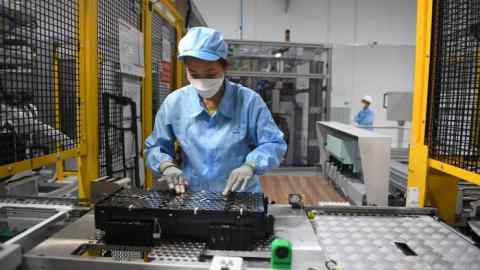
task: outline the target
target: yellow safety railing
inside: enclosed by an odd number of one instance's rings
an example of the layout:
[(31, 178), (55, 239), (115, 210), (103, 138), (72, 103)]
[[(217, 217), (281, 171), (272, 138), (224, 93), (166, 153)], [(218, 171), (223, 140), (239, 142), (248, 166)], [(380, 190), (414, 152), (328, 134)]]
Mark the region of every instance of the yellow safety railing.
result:
[(416, 61), (412, 121), (410, 154), (408, 172), (407, 206), (418, 207), (432, 206), (437, 208), (441, 218), (448, 223), (454, 223), (456, 219), (456, 213), (458, 198), (458, 181), (461, 179), (476, 184), (480, 184), (480, 175), (470, 171), (433, 159), (429, 157), (429, 151), (425, 136), (426, 127), (429, 123), (429, 119), (427, 119), (427, 107), (429, 99), (429, 88), (434, 86), (429, 84), (430, 80), (429, 75), (432, 57), (431, 48), (433, 1), (429, 0), (418, 0), (417, 5)]
[[(152, 108), (153, 104), (152, 97), (152, 72), (145, 72), (145, 77), (142, 84), (142, 90), (143, 88), (142, 97), (143, 106), (142, 109), (142, 123), (143, 127), (142, 131), (143, 137), (143, 142), (147, 138), (152, 131), (153, 127), (153, 121)], [(143, 0), (143, 14), (142, 29), (144, 33), (144, 42), (145, 46), (144, 51), (145, 54), (144, 59), (145, 70), (147, 71), (152, 70), (152, 40), (152, 7), (149, 0)], [(153, 177), (150, 170), (146, 169), (145, 172), (145, 186), (148, 188), (152, 186), (152, 181)], [(141, 149), (143, 150), (143, 143)], [(143, 156), (143, 151), (142, 152), (142, 158)]]
[[(149, 0), (143, 0), (143, 17), (142, 26), (144, 34), (145, 54), (145, 70), (152, 71), (152, 13), (154, 12), (158, 14), (168, 22), (176, 30), (177, 43), (185, 32), (184, 27), (184, 23), (182, 18), (171, 1), (165, 0), (159, 1), (152, 5)], [(143, 106), (142, 111), (143, 141), (149, 136), (153, 129), (152, 96), (152, 72), (146, 72), (143, 84)], [(184, 68), (181, 61), (173, 61), (175, 64), (175, 73), (174, 71), (175, 80), (174, 89), (182, 86), (184, 79)], [(153, 177), (150, 170), (146, 169), (145, 174), (145, 186), (149, 189), (152, 185)], [(172, 60), (176, 59), (175, 55)]]
[[(69, 159), (74, 158), (86, 153), (86, 148), (82, 146), (82, 142), (85, 137), (85, 132), (81, 127), (84, 123), (84, 116), (77, 111), (76, 118), (79, 123), (80, 127), (77, 127), (79, 134), (78, 139), (73, 148), (65, 150), (58, 141), (56, 143), (55, 152), (41, 156), (35, 157), (29, 159), (13, 162), (9, 164), (0, 165), (0, 178), (7, 177), (23, 171), (35, 169), (47, 165), (56, 163), (58, 168), (62, 173), (57, 175), (59, 179), (63, 179), (64, 175), (63, 170), (63, 161)], [(60, 98), (60, 80), (59, 61), (58, 52), (59, 48), (56, 47), (52, 52), (52, 72), (51, 76), (52, 82), (52, 94), (54, 110), (53, 127), (59, 130), (61, 129)], [(84, 6), (86, 1), (78, 1), (78, 19), (81, 15), (81, 7)], [(77, 82), (76, 87), (76, 92), (80, 93), (79, 100), (85, 100), (85, 98), (79, 90), (79, 86)], [(84, 109), (82, 104), (80, 104), (80, 110)], [(79, 67), (77, 65), (76, 70), (80, 73)], [(73, 79), (78, 82), (78, 76)], [(79, 55), (75, 55), (75, 57), (80, 57)], [(48, 76), (46, 73), (44, 76)], [(79, 61), (74, 62), (79, 63)]]
[[(50, 164), (56, 164), (57, 172), (57, 179), (62, 180), (65, 176), (76, 175), (79, 185), (79, 198), (84, 199), (90, 197), (90, 187), (91, 181), (99, 177), (99, 146), (100, 142), (99, 133), (99, 59), (98, 14), (99, 4), (97, 0), (78, 0), (78, 52), (76, 85), (79, 105), (75, 115), (79, 123), (77, 127), (78, 141), (75, 148), (66, 150), (62, 149), (61, 145), (57, 144), (55, 153), (0, 166), (0, 177), (10, 176), (23, 171), (41, 167)], [(152, 103), (152, 15), (154, 11), (162, 16), (176, 31), (177, 43), (184, 33), (184, 23), (182, 18), (171, 1), (162, 0), (152, 4), (151, 0), (141, 0), (141, 29), (144, 34), (144, 52), (145, 76), (142, 82), (142, 127), (143, 141), (152, 131), (153, 126)], [(53, 76), (52, 90), (55, 101), (55, 120), (54, 127), (60, 130), (62, 121), (60, 103), (61, 79), (59, 73), (60, 60), (57, 54), (58, 47), (54, 49), (52, 67)], [(176, 57), (173, 61), (175, 68), (174, 74), (175, 78), (174, 88), (181, 87), (185, 78), (182, 63), (175, 61)], [(78, 168), (77, 172), (68, 172), (64, 170), (63, 161), (72, 158), (76, 159)], [(146, 187), (152, 187), (152, 175), (146, 168)]]
[(97, 57), (98, 47), (98, 4), (96, 0), (79, 0), (80, 23), (79, 27), (80, 43), (80, 97), (81, 109), (80, 113), (83, 117), (84, 121), (81, 122), (81, 129), (83, 133), (81, 136), (81, 144), (82, 154), (77, 160), (78, 172), (79, 198), (88, 198), (90, 195), (90, 182), (98, 177), (99, 173), (99, 162), (98, 158), (99, 154), (99, 118), (98, 113), (99, 109), (98, 68), (98, 61)]

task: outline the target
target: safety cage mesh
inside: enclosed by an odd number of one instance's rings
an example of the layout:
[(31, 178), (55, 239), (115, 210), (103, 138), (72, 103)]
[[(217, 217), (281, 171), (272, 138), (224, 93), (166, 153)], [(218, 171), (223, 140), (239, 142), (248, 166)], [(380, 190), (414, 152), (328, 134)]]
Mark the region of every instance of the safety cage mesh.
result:
[(78, 33), (79, 29), (78, 4), (76, 0), (1, 0), (0, 5), (0, 165), (26, 160), (78, 147), (80, 119), (79, 114), (80, 107), (79, 96), (79, 46)]
[[(125, 159), (124, 131), (118, 129), (109, 129), (108, 136), (108, 142), (109, 150), (107, 154), (104, 135), (107, 128), (104, 123), (103, 96), (106, 93), (119, 96), (122, 96), (122, 77), (120, 73), (119, 23), (120, 19), (121, 20), (141, 30), (141, 0), (98, 0), (98, 35), (99, 57), (99, 123), (100, 140), (99, 149), (100, 176), (105, 176), (107, 173), (107, 166), (111, 166), (113, 172), (112, 176), (125, 176)], [(109, 110), (109, 120), (110, 126), (122, 127), (123, 113), (123, 106), (111, 102)], [(107, 155), (109, 155), (108, 161), (112, 164), (107, 164)]]
[(480, 173), (480, 0), (436, 0), (434, 4), (432, 31), (432, 54), (430, 76), (428, 119), (426, 133), (431, 157), (435, 159), (475, 173)]
[(153, 12), (152, 15), (152, 86), (153, 120), (155, 120), (155, 116), (157, 112), (167, 95), (172, 91), (173, 86), (173, 73), (172, 56), (175, 49), (176, 35), (174, 28), (163, 18), (157, 12)]

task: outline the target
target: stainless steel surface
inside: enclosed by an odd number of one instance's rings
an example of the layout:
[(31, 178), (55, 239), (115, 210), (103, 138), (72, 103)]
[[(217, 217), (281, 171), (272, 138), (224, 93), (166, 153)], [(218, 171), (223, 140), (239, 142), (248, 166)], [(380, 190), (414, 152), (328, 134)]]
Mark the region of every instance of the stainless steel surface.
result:
[(412, 110), (413, 92), (386, 92), (384, 95), (384, 107), (387, 111), (387, 121), (411, 121), (412, 115)]
[(267, 259), (271, 259), (271, 244), (273, 240), (273, 236), (272, 238), (263, 240), (261, 241), (257, 241), (254, 245), (254, 250), (250, 251), (246, 251), (224, 250), (213, 250), (207, 249), (204, 253), (204, 255), (211, 256), (220, 256), (237, 257), (248, 258)]
[(406, 147), (401, 147), (403, 148), (396, 147), (391, 149), (391, 159), (395, 161), (408, 163), (409, 157), (409, 150), (408, 146)]
[(131, 178), (111, 178), (106, 176), (94, 180), (91, 184), (91, 193), (90, 202), (94, 203), (98, 202), (106, 198), (123, 187), (128, 187), (131, 183)]
[(316, 269), (325, 269), (324, 264), (326, 260), (323, 250), (316, 238), (315, 233), (310, 222), (307, 218), (303, 209), (293, 209), (289, 206), (281, 205), (273, 205), (271, 208), (271, 213), (275, 218), (275, 237), (290, 240), (293, 248), (292, 265), (292, 269), (307, 269), (311, 268)]
[(408, 166), (409, 165), (396, 161), (392, 160), (390, 164), (390, 186), (391, 190), (392, 188), (402, 192), (405, 193), (407, 189)]
[(306, 207), (306, 211), (316, 211), (317, 213), (329, 215), (362, 215), (385, 216), (424, 216), (424, 215), (433, 217), (437, 215), (437, 212), (435, 208), (417, 208), (395, 207), (386, 207), (364, 206), (316, 206), (312, 207)]
[[(82, 245), (95, 243), (94, 213), (88, 213), (52, 237), (37, 246), (24, 256), (24, 264), (27, 269), (67, 269), (71, 270), (82, 269), (127, 269), (131, 270), (140, 269), (209, 269), (209, 262), (200, 262), (192, 258), (196, 256), (201, 246), (197, 243), (187, 242), (172, 244), (172, 243), (157, 247), (150, 253), (152, 259), (149, 263), (142, 260), (119, 261), (106, 257), (93, 257), (72, 255), (72, 252)], [(293, 269), (306, 269), (310, 268), (319, 270), (324, 269), (324, 257), (312, 227), (303, 210), (294, 210), (288, 205), (270, 205), (270, 213), (275, 216), (275, 236), (290, 240), (293, 245)], [(255, 262), (246, 260), (247, 269), (270, 269), (270, 262)], [(259, 252), (257, 256), (266, 256), (266, 251)]]
[(4, 196), (25, 196), (38, 197), (38, 196), (45, 197), (68, 197), (73, 198), (72, 194), (76, 194), (78, 189), (75, 176), (66, 177), (62, 182), (55, 181), (53, 172), (46, 170), (40, 171), (42, 172), (27, 171), (16, 174), (5, 181), (6, 194)]
[(38, 195), (38, 182), (40, 178), (40, 175), (31, 171), (27, 171), (15, 175), (10, 178), (6, 181), (6, 194), (10, 195), (21, 196), (34, 196)]
[(392, 153), (392, 157), (398, 158), (402, 158), (403, 160), (408, 161), (408, 150), (410, 143), (410, 139), (411, 125), (407, 125), (403, 122), (398, 122), (398, 126), (375, 126), (375, 125), (371, 127), (372, 131), (387, 135), (392, 137), (392, 145), (391, 143), (392, 151), (394, 148), (396, 153)]
[(475, 234), (480, 237), (480, 221), (476, 220), (472, 220), (467, 222), (468, 225)]
[[(3, 213), (0, 221), (8, 226), (12, 228), (16, 228), (22, 232), (7, 241), (4, 244), (17, 244), (21, 245), (24, 252), (29, 250), (37, 244), (44, 240), (60, 228), (57, 223), (64, 221), (68, 216), (69, 211), (73, 210), (73, 206), (67, 205), (42, 204), (37, 201), (33, 201), (16, 199), (4, 199), (0, 201), (0, 211)], [(35, 203), (28, 203), (30, 202), (37, 202)]]
[(267, 251), (241, 251), (221, 250), (222, 251), (214, 250), (206, 250), (204, 254), (204, 255), (209, 256), (216, 256), (237, 257), (248, 258), (263, 259), (270, 260), (271, 256), (271, 250)]
[(10, 244), (8, 245), (0, 245), (0, 265), (2, 270), (13, 270), (17, 269), (17, 267), (21, 265), (22, 259), (21, 246), (16, 244)]
[(51, 181), (47, 182), (45, 181), (38, 183), (39, 196), (46, 197), (72, 198), (76, 198), (78, 193), (77, 176), (66, 177), (63, 181)]
[[(391, 137), (364, 129), (336, 122), (316, 122), (318, 145), (320, 149), (320, 163), (324, 169), (324, 175), (333, 180), (336, 184), (341, 183), (340, 187), (351, 200), (356, 203), (362, 202), (362, 191), (365, 195), (365, 202), (369, 205), (386, 206), (388, 203), (388, 196), (390, 157)], [(328, 164), (330, 157), (330, 153), (326, 148), (327, 135), (331, 135), (349, 141), (353, 141), (354, 153), (353, 162), (357, 165), (353, 168), (361, 167), (360, 172), (349, 175), (342, 173), (335, 168), (332, 168), (333, 164)]]
[[(407, 214), (409, 209), (392, 212), (387, 208), (361, 212), (346, 208), (342, 211), (338, 211), (333, 208), (317, 216), (313, 222), (317, 236), (329, 259), (336, 260), (343, 269), (355, 270), (414, 269), (424, 270), (428, 269), (469, 270), (480, 269), (480, 250), (468, 240), (454, 231), (449, 227), (430, 216), (422, 215)], [(407, 256), (396, 246), (395, 242), (406, 243), (418, 256)]]

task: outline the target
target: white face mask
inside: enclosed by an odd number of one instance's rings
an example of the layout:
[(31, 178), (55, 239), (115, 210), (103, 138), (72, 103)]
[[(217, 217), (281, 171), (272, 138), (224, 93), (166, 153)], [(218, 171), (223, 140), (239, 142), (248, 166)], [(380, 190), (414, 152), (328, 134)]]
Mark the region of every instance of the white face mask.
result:
[(210, 98), (214, 96), (219, 91), (221, 86), (222, 86), (224, 79), (224, 75), (222, 75), (222, 76), (218, 78), (208, 79), (195, 79), (188, 76), (188, 79), (191, 84), (202, 98)]

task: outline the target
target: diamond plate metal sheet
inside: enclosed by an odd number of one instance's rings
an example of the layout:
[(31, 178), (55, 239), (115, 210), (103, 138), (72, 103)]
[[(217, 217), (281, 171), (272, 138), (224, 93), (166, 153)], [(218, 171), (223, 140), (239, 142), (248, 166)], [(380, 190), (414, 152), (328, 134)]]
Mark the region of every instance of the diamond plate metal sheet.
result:
[[(436, 270), (480, 270), (480, 250), (445, 225), (428, 216), (359, 216), (345, 214), (341, 215), (318, 215), (313, 223), (319, 241), (329, 258), (338, 262), (342, 269), (357, 270), (408, 270), (412, 269), (425, 270), (429, 269)], [(418, 255), (414, 256), (407, 256), (394, 243), (401, 242), (406, 244)]]

